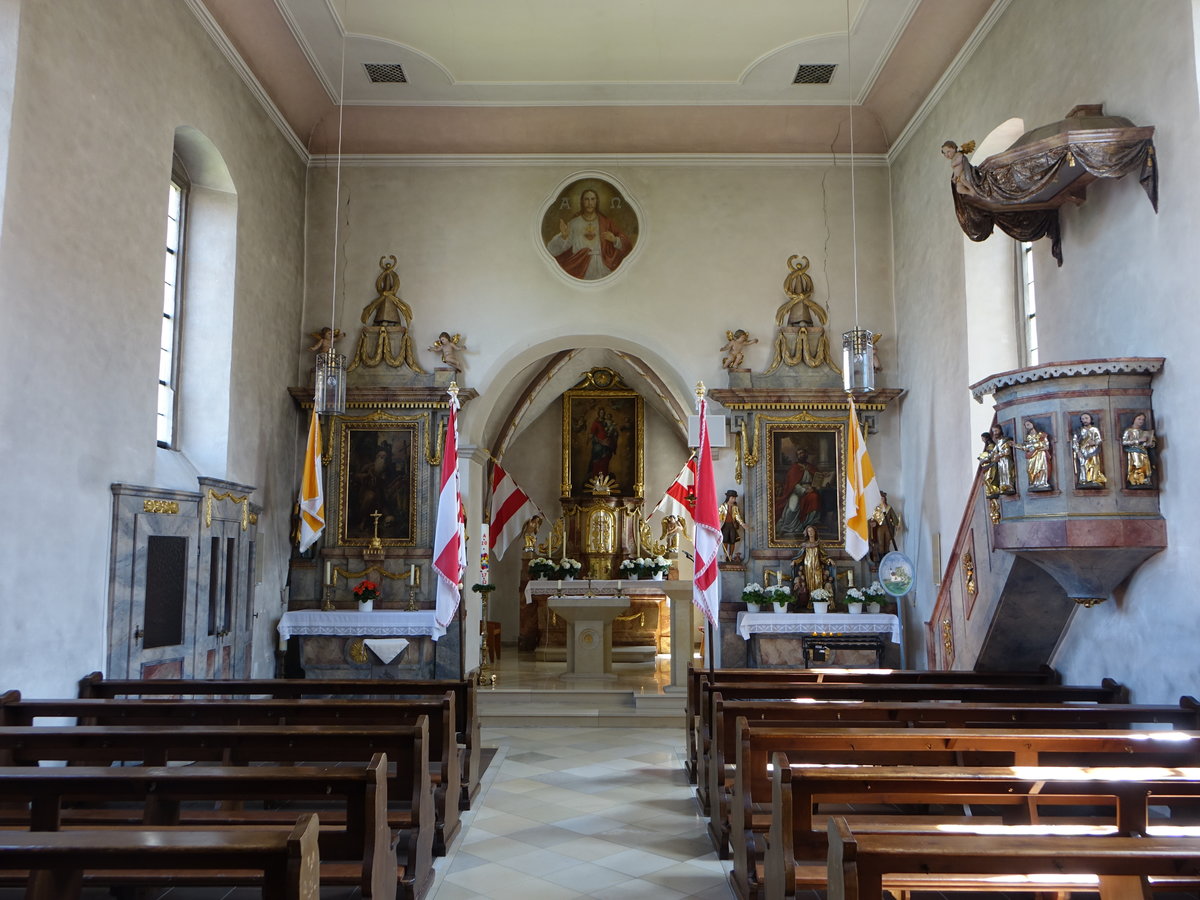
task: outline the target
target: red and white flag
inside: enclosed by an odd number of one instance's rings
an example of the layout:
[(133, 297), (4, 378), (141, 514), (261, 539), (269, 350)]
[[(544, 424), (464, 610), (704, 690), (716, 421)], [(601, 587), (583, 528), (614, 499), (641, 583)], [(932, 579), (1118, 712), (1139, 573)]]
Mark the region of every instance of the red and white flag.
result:
[(720, 589), (718, 554), (721, 544), (720, 524), (706, 413), (706, 401), (702, 398), (699, 403), (700, 445), (696, 468), (696, 499), (694, 515), (695, 529), (694, 535), (695, 565), (693, 601), (715, 627), (720, 601)]
[(675, 480), (668, 488), (663, 498), (652, 512), (685, 517), (689, 520), (694, 520), (694, 512), (696, 504), (696, 458), (693, 454), (688, 460)]
[(434, 535), (433, 568), (437, 577), (435, 619), (440, 627), (447, 628), (452, 622), (461, 599), (461, 583), (466, 564), (466, 552), (464, 534), (465, 523), (461, 499), (457, 452), (457, 418), (458, 402), (456, 393), (451, 393), (449, 419), (442, 456), (440, 487)]
[(492, 495), (489, 513), (490, 527), (490, 557), (500, 559), (512, 542), (522, 535), (525, 526), (533, 517), (542, 515), (541, 511), (498, 462), (493, 465)]
[(323, 487), (323, 473), (320, 429), (318, 415), (314, 406), (308, 437), (299, 499), (300, 515), (300, 525), (299, 548), (300, 552), (306, 551), (320, 536), (325, 526)]
[(871, 515), (882, 499), (861, 431), (857, 416), (852, 393), (849, 397), (849, 423), (847, 445), (847, 479), (845, 497), (845, 549), (852, 558), (859, 561), (869, 550), (869, 527)]

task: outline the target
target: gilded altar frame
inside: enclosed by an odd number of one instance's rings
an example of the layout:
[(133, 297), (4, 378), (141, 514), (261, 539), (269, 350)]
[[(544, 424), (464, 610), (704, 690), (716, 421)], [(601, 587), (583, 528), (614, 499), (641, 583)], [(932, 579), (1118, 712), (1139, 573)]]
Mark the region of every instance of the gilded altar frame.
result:
[(764, 426), (767, 457), (768, 545), (773, 548), (797, 548), (804, 542), (804, 530), (810, 525), (816, 526), (818, 539), (828, 546), (844, 546), (844, 521), (846, 470), (845, 455), (847, 422), (822, 422), (809, 415), (803, 414), (785, 420), (767, 421)]
[(378, 536), (384, 547), (412, 547), (417, 545), (417, 484), (421, 425), (427, 423), (427, 415), (397, 416), (377, 411), (365, 417), (337, 417), (338, 464), (337, 539), (340, 546), (368, 546), (375, 535), (375, 522), (371, 513), (379, 512)]
[(644, 495), (644, 404), (641, 395), (626, 386), (617, 373), (600, 366), (586, 373), (580, 383), (563, 394), (562, 419), (562, 474), (560, 487), (562, 499), (593, 496), (587, 485), (595, 475), (608, 475), (617, 482), (610, 492), (613, 496), (642, 499)]

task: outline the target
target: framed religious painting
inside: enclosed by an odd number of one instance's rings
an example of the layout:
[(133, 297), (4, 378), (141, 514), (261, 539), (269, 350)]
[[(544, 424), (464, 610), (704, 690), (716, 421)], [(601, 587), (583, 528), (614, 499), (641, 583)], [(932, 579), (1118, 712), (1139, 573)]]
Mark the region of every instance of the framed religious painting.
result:
[(845, 443), (846, 422), (815, 423), (769, 422), (765, 427), (766, 448), (770, 454), (767, 473), (768, 497), (769, 546), (784, 548), (799, 547), (805, 541), (808, 529), (813, 528), (819, 541), (833, 545), (842, 545), (844, 525)]
[(597, 368), (587, 372), (580, 383), (563, 394), (561, 495), (565, 497), (587, 497), (606, 493), (613, 496), (642, 498), (644, 491), (644, 410), (642, 397), (624, 384), (619, 375), (610, 369)]
[(553, 270), (575, 286), (587, 287), (607, 282), (626, 265), (639, 247), (640, 219), (636, 208), (623, 188), (611, 176), (589, 172), (578, 173), (560, 184), (543, 208), (539, 225), (539, 237)]
[(420, 420), (377, 413), (361, 418), (338, 417), (339, 462), (338, 543), (345, 546), (367, 546), (376, 533), (385, 547), (415, 546), (416, 541), (416, 479)]

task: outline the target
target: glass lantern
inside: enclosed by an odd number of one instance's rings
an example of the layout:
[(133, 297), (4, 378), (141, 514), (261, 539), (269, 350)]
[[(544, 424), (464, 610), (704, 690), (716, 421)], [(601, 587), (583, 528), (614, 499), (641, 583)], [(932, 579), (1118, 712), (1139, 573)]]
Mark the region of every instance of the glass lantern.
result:
[(874, 335), (870, 330), (856, 328), (843, 333), (842, 340), (843, 355), (842, 366), (845, 390), (849, 392), (868, 392), (875, 390), (875, 358)]
[(346, 383), (345, 356), (331, 349), (316, 355), (314, 400), (317, 413), (321, 415), (336, 415), (344, 413), (346, 408)]

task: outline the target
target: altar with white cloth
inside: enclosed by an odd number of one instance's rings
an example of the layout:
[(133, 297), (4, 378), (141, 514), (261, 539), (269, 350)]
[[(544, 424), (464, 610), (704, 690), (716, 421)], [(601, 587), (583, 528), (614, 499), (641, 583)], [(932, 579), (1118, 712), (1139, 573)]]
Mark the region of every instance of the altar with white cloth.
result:
[(899, 616), (892, 614), (857, 614), (835, 613), (814, 614), (794, 613), (760, 613), (738, 612), (736, 628), (738, 635), (747, 642), (748, 662), (751, 666), (798, 665), (798, 654), (787, 648), (787, 644), (779, 641), (777, 646), (771, 646), (760, 640), (760, 636), (785, 637), (805, 635), (877, 637), (892, 644), (901, 645), (901, 626)]
[(277, 627), (282, 648), (291, 637), (300, 638), (300, 662), (308, 676), (326, 678), (437, 678), (436, 642), (446, 634), (446, 629), (438, 625), (433, 610), (404, 611), (398, 610), (349, 611), (293, 610), (284, 613)]

